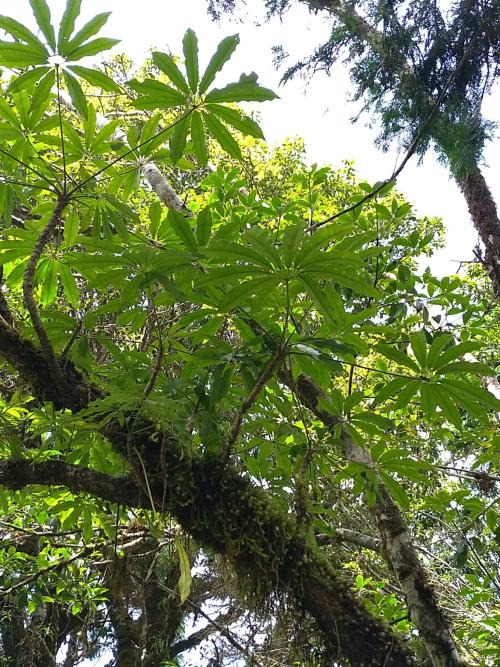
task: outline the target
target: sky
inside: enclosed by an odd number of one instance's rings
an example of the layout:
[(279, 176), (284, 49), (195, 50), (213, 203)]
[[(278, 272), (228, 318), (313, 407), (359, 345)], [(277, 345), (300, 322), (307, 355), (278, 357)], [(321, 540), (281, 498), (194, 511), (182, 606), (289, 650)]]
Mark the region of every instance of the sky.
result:
[[(321, 15), (311, 15), (305, 5), (296, 2), (282, 22), (276, 18), (267, 23), (261, 21), (265, 13), (263, 0), (247, 0), (245, 14), (237, 19), (225, 17), (217, 24), (212, 22), (207, 13), (206, 0), (83, 0), (82, 11), (77, 27), (97, 13), (112, 10), (112, 16), (101, 34), (122, 39), (116, 50), (126, 53), (140, 64), (151, 47), (180, 55), (182, 36), (188, 27), (194, 29), (200, 40), (200, 63), (206, 63), (221, 39), (230, 34), (239, 33), (241, 42), (230, 62), (224, 69), (226, 80), (217, 78), (217, 83), (224, 83), (239, 77), (242, 72), (257, 71), (261, 83), (277, 92), (281, 99), (257, 105), (266, 139), (272, 147), (288, 137), (300, 136), (305, 139), (309, 162), (339, 166), (344, 159), (354, 160), (359, 176), (372, 184), (390, 176), (396, 164), (403, 157), (396, 148), (384, 153), (373, 145), (378, 129), (366, 127), (367, 116), (353, 126), (350, 119), (356, 112), (356, 107), (345, 102), (351, 86), (345, 66), (338, 65), (330, 77), (319, 72), (308, 81), (297, 79), (284, 86), (279, 86), (280, 74), (273, 68), (271, 46), (279, 44), (297, 60), (309, 53), (328, 37), (328, 21)], [(414, 157), (398, 179), (398, 187), (414, 205), (417, 214), (442, 217), (447, 227), (447, 246), (430, 261), (433, 272), (441, 276), (456, 272), (459, 260), (470, 260), (478, 237), (470, 222), (464, 199), (445, 168), (437, 163), (435, 156), (430, 151), (420, 165)], [(496, 199), (500, 203), (500, 144), (498, 140), (489, 144), (485, 153), (485, 176)], [(0, 13), (11, 16), (31, 27), (35, 27), (28, 0), (0, 0)], [(485, 116), (500, 121), (500, 93), (498, 89), (484, 104)], [(48, 0), (56, 23), (63, 10), (65, 0)]]
[[(257, 71), (262, 84), (273, 89), (280, 95), (280, 99), (258, 105), (263, 130), (270, 145), (275, 145), (288, 137), (299, 136), (305, 138), (309, 161), (337, 166), (345, 159), (354, 160), (359, 176), (371, 183), (382, 180), (390, 175), (402, 155), (395, 147), (386, 154), (374, 146), (378, 128), (367, 128), (368, 115), (354, 125), (349, 121), (356, 112), (356, 106), (345, 102), (351, 88), (346, 66), (338, 65), (330, 77), (320, 72), (307, 81), (297, 79), (280, 87), (280, 73), (273, 68), (271, 46), (279, 44), (297, 60), (309, 53), (329, 35), (326, 15), (311, 15), (305, 5), (297, 1), (282, 22), (277, 18), (267, 23), (261, 19), (265, 14), (263, 0), (247, 0), (244, 12), (235, 18), (223, 17), (220, 23), (213, 23), (207, 13), (205, 0), (83, 0), (80, 24), (98, 12), (113, 11), (112, 16), (101, 34), (122, 39), (116, 50), (124, 51), (140, 64), (150, 47), (180, 54), (182, 37), (187, 27), (193, 28), (199, 37), (201, 63), (206, 63), (220, 40), (228, 34), (240, 33), (241, 43), (222, 74), (232, 81), (243, 72)], [(472, 250), (477, 241), (477, 235), (471, 224), (464, 200), (445, 168), (438, 164), (433, 153), (429, 152), (420, 164), (414, 157), (398, 180), (398, 187), (414, 205), (417, 214), (442, 217), (448, 230), (446, 248), (438, 253), (431, 263), (433, 271), (440, 276), (457, 271), (457, 260), (472, 260)], [(496, 200), (500, 202), (500, 154), (498, 142), (491, 142), (485, 153), (485, 175)], [(7, 14), (29, 25), (34, 26), (28, 0), (0, 0), (0, 13)], [(485, 102), (485, 114), (495, 120), (500, 120), (500, 90)], [(48, 0), (55, 20), (63, 12), (65, 0)]]

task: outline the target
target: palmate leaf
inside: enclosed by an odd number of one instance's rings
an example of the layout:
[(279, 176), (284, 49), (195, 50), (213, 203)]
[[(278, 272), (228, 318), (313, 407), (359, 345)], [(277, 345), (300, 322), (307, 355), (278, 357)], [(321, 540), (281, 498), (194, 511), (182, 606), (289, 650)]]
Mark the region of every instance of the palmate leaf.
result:
[(196, 237), (199, 245), (203, 246), (207, 244), (209, 240), (212, 226), (212, 216), (210, 208), (208, 206), (201, 210), (197, 217)]
[(188, 29), (185, 34), (183, 40), (183, 51), (185, 58), (185, 65), (190, 89), (193, 93), (197, 92), (199, 76), (198, 53), (198, 41), (196, 35), (192, 29)]
[(376, 393), (375, 398), (375, 402), (378, 404), (385, 402), (385, 401), (401, 391), (410, 381), (410, 378), (400, 377), (396, 377), (389, 382), (385, 385)]
[(117, 84), (109, 77), (99, 70), (76, 65), (72, 65), (67, 68), (78, 76), (86, 80), (91, 85), (102, 89), (106, 91), (118, 93), (122, 92), (121, 87)]
[(201, 166), (206, 166), (208, 162), (208, 150), (204, 126), (201, 114), (196, 110), (194, 110), (191, 115), (191, 136), (193, 151), (197, 159)]
[(179, 69), (171, 56), (162, 52), (153, 52), (152, 57), (155, 65), (168, 76), (173, 85), (185, 94), (189, 94), (190, 90), (188, 85)]
[(65, 52), (70, 53), (80, 46), (91, 37), (98, 33), (100, 29), (104, 26), (111, 14), (110, 12), (104, 12), (95, 16), (82, 27), (67, 43), (60, 55), (65, 55)]
[(0, 15), (0, 28), (12, 35), (14, 38), (25, 42), (29, 45), (33, 47), (38, 51), (45, 52), (48, 57), (48, 53), (45, 47), (36, 36), (26, 27), (12, 18), (6, 16)]
[(249, 299), (261, 295), (268, 295), (273, 292), (279, 282), (278, 276), (265, 276), (251, 279), (239, 284), (228, 292), (221, 301), (220, 307), (224, 310), (230, 310), (240, 303), (244, 303)]
[(186, 105), (186, 97), (181, 93), (175, 89), (160, 82), (151, 79), (147, 79), (141, 82), (137, 81), (130, 81), (129, 84), (133, 89), (146, 94), (139, 98), (134, 102), (134, 106), (139, 109), (171, 108), (172, 107)]
[(396, 347), (382, 343), (375, 346), (375, 349), (381, 353), (382, 355), (398, 364), (406, 367), (412, 370), (417, 373), (420, 373), (420, 369), (416, 362), (410, 357)]
[(51, 23), (51, 17), (50, 10), (46, 1), (47, 0), (30, 0), (30, 4), (38, 26), (46, 39), (50, 47), (55, 51), (56, 47), (56, 42), (54, 29)]
[(210, 133), (219, 144), (223, 150), (229, 154), (232, 157), (239, 160), (242, 158), (241, 150), (238, 143), (223, 124), (213, 115), (209, 113), (203, 112), (203, 118)]
[(176, 124), (171, 135), (169, 144), (170, 148), (170, 152), (173, 164), (175, 164), (182, 156), (186, 146), (187, 136), (190, 125), (190, 120), (188, 116), (186, 116), (179, 120)]
[(68, 70), (62, 70), (71, 100), (75, 108), (82, 116), (87, 117), (87, 104), (85, 95), (77, 79)]
[(33, 46), (17, 42), (9, 42), (0, 40), (0, 66), (16, 68), (21, 68), (33, 65), (43, 65), (47, 63), (48, 57), (46, 50), (38, 49)]
[(425, 335), (423, 331), (418, 331), (410, 335), (410, 341), (413, 352), (418, 362), (422, 368), (426, 368), (427, 364), (427, 346), (426, 339)]
[(238, 82), (229, 84), (221, 89), (214, 89), (209, 92), (204, 100), (208, 103), (252, 101), (265, 101), (279, 98), (274, 92), (269, 89), (260, 86), (257, 82), (257, 75), (253, 73), (249, 75), (242, 74)]
[(237, 34), (225, 38), (220, 42), (206, 69), (200, 82), (199, 89), (200, 94), (205, 93), (214, 80), (216, 75), (222, 68), (226, 62), (230, 59), (240, 40)]
[(196, 239), (189, 223), (185, 217), (177, 211), (170, 209), (167, 218), (173, 230), (182, 242), (185, 247), (196, 256), (198, 250), (198, 245)]
[(120, 40), (103, 37), (102, 38), (98, 38), (80, 46), (68, 53), (65, 57), (72, 61), (80, 60), (81, 58), (96, 55), (101, 52), (108, 50), (120, 42)]
[(452, 346), (442, 352), (433, 364), (432, 369), (438, 371), (453, 361), (466, 354), (477, 350), (482, 345), (477, 342), (473, 341), (466, 341)]
[(256, 138), (264, 139), (263, 133), (259, 125), (249, 117), (229, 107), (217, 104), (209, 104), (206, 108), (213, 114), (242, 133), (242, 134), (252, 136)]
[(283, 234), (282, 249), (284, 264), (286, 267), (290, 267), (294, 262), (297, 250), (301, 242), (304, 237), (305, 223), (301, 222), (294, 225), (288, 225), (285, 229)]
[(81, 0), (67, 0), (65, 10), (63, 14), (59, 28), (58, 39), (57, 44), (58, 50), (61, 55), (64, 55), (64, 49), (70, 36), (73, 32), (76, 18), (79, 16), (81, 8)]
[(76, 309), (78, 307), (79, 299), (79, 290), (75, 279), (70, 269), (60, 261), (58, 268), (60, 280), (66, 297), (71, 306)]
[(319, 311), (327, 321), (334, 328), (336, 328), (336, 323), (331, 314), (330, 305), (324, 290), (321, 287), (315, 280), (308, 276), (300, 276), (299, 280), (305, 287), (307, 292), (311, 297)]
[(261, 266), (267, 270), (272, 269), (272, 264), (264, 257), (252, 248), (238, 243), (221, 240), (212, 243), (206, 248), (204, 248), (203, 253), (208, 256), (213, 258), (214, 261), (222, 262), (226, 261), (233, 262), (238, 260), (246, 262), (251, 262)]
[(40, 78), (49, 71), (49, 66), (42, 66), (27, 71), (21, 75), (14, 78), (10, 83), (8, 87), (8, 93), (14, 93), (19, 92), (22, 90), (32, 88)]

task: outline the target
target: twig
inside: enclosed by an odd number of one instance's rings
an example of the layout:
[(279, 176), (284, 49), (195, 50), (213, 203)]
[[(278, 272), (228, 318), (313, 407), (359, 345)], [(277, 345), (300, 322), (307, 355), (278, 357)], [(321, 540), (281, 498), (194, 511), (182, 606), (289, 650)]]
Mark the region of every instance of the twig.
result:
[(34, 328), (37, 334), (41, 347), (46, 359), (52, 379), (57, 383), (59, 392), (69, 391), (65, 377), (60, 367), (51, 343), (43, 325), (39, 311), (33, 296), (33, 281), (35, 270), (41, 255), (45, 247), (50, 240), (57, 226), (60, 222), (62, 213), (70, 200), (65, 196), (60, 195), (55, 209), (49, 221), (39, 236), (24, 272), (23, 285), (23, 293), (25, 302)]
[(380, 192), (390, 183), (396, 180), (403, 170), (408, 162), (415, 153), (422, 138), (429, 127), (440, 105), (454, 80), (462, 68), (466, 61), (476, 38), (478, 30), (476, 30), (462, 56), (459, 62), (446, 81), (441, 92), (434, 103), (427, 117), (419, 129), (401, 163), (394, 170), (390, 177), (382, 181), (370, 192), (363, 197), (357, 202), (341, 211), (336, 213), (321, 221), (314, 223), (308, 227), (308, 231), (313, 231), (334, 220), (344, 215), (353, 211), (363, 204), (370, 200)]
[(230, 455), (239, 433), (244, 416), (252, 406), (261, 391), (272, 376), (275, 370), (285, 356), (282, 348), (279, 346), (275, 354), (261, 372), (254, 386), (243, 402), (233, 421), (229, 437), (221, 453), (222, 458), (226, 458)]

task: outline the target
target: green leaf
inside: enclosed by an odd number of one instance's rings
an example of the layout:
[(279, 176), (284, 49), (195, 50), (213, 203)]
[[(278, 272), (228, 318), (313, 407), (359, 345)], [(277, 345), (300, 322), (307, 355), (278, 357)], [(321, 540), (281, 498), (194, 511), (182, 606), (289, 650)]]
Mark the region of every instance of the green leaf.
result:
[(231, 83), (221, 89), (214, 89), (208, 93), (205, 99), (206, 103), (221, 102), (262, 101), (277, 99), (278, 97), (274, 92), (257, 84), (257, 75), (253, 73), (249, 75), (242, 74), (238, 82)]
[(395, 394), (401, 391), (408, 383), (410, 379), (406, 378), (396, 377), (387, 384), (380, 389), (375, 396), (375, 402), (378, 404), (382, 403)]
[(191, 590), (192, 575), (191, 574), (191, 568), (188, 555), (183, 545), (180, 540), (176, 539), (175, 541), (177, 550), (179, 557), (179, 561), (180, 575), (178, 583), (179, 592), (181, 604), (189, 597)]
[(190, 90), (188, 85), (179, 69), (171, 56), (162, 52), (153, 52), (152, 56), (154, 65), (166, 74), (174, 86), (186, 94), (189, 94)]
[(51, 24), (51, 17), (50, 10), (47, 4), (46, 0), (30, 0), (30, 4), (38, 26), (46, 39), (50, 47), (54, 50), (56, 49), (56, 43), (54, 29)]
[(240, 40), (238, 35), (236, 34), (225, 38), (219, 43), (215, 52), (211, 58), (201, 80), (199, 87), (200, 94), (204, 94), (214, 80), (216, 75), (222, 68), (226, 62), (230, 59)]
[(230, 310), (240, 303), (245, 304), (246, 300), (263, 293), (267, 295), (273, 292), (278, 283), (277, 277), (273, 276), (266, 276), (248, 280), (240, 284), (229, 291), (223, 299), (220, 306), (224, 310)]
[(484, 407), (477, 402), (476, 399), (465, 393), (459, 388), (453, 387), (442, 380), (439, 384), (443, 386), (450, 396), (454, 398), (458, 405), (462, 407), (472, 416), (483, 422), (487, 422), (488, 415)]
[(48, 306), (55, 301), (57, 294), (57, 279), (59, 262), (56, 260), (48, 259), (43, 281), (41, 293), (41, 302), (44, 307)]
[(420, 369), (413, 359), (406, 354), (399, 350), (397, 347), (385, 344), (379, 344), (375, 346), (375, 349), (387, 358), (416, 372), (416, 373), (420, 373)]
[(482, 388), (472, 384), (470, 384), (456, 380), (448, 379), (442, 379), (439, 384), (441, 386), (454, 388), (479, 403), (497, 411), (500, 411), (500, 400), (490, 392)]
[(381, 470), (379, 474), (381, 478), (395, 502), (405, 509), (408, 509), (410, 505), (410, 500), (403, 486), (389, 475)]
[(32, 46), (16, 42), (0, 41), (0, 65), (7, 67), (18, 68), (22, 68), (34, 65), (43, 65), (47, 64), (48, 54)]
[(203, 253), (218, 261), (228, 261), (233, 262), (236, 260), (247, 262), (252, 262), (261, 266), (267, 269), (272, 269), (272, 265), (267, 259), (250, 247), (240, 244), (222, 240), (213, 242), (206, 248), (204, 248)]
[(85, 96), (81, 87), (78, 81), (71, 73), (64, 69), (63, 73), (71, 100), (75, 108), (82, 116), (87, 117), (87, 104)]
[(304, 236), (305, 224), (306, 223), (300, 222), (294, 225), (288, 225), (285, 229), (283, 235), (282, 248), (284, 264), (287, 267), (291, 267), (294, 261), (296, 252)]
[(174, 232), (180, 239), (184, 245), (192, 254), (196, 255), (198, 252), (198, 247), (197, 242), (190, 225), (186, 218), (180, 213), (171, 209), (168, 213), (167, 218)]
[(66, 218), (64, 225), (64, 241), (66, 246), (70, 246), (74, 244), (78, 238), (79, 230), (79, 217), (76, 211), (70, 211)]
[(234, 158), (240, 160), (242, 159), (241, 151), (237, 142), (221, 122), (216, 117), (209, 113), (203, 112), (203, 117), (206, 125), (212, 135), (216, 140), (224, 151)]
[(210, 403), (215, 406), (226, 394), (229, 388), (232, 375), (232, 368), (230, 364), (220, 364), (214, 369), (210, 394)]
[(121, 93), (122, 91), (121, 87), (117, 84), (109, 77), (99, 70), (87, 68), (82, 66), (72, 65), (67, 68), (87, 81), (91, 85), (110, 92)]
[(103, 126), (95, 136), (91, 144), (91, 150), (93, 153), (98, 151), (102, 149), (105, 145), (107, 141), (111, 138), (117, 128), (120, 124), (120, 120), (117, 119), (110, 122)]
[(210, 208), (207, 206), (198, 214), (197, 219), (197, 224), (196, 233), (197, 241), (200, 246), (204, 246), (208, 243), (210, 236), (212, 224), (212, 216)]
[(264, 139), (263, 133), (259, 125), (249, 117), (230, 107), (214, 104), (207, 105), (207, 110), (219, 117), (219, 118), (239, 131), (243, 134), (255, 137), (255, 138)]
[(441, 335), (435, 335), (433, 339), (432, 343), (429, 349), (427, 359), (427, 364), (429, 369), (434, 369), (435, 364), (441, 353), (446, 346), (453, 343), (453, 337), (449, 334), (443, 334)]
[(428, 382), (423, 382), (420, 387), (421, 406), (423, 413), (428, 417), (430, 421), (433, 421), (436, 413), (437, 398), (436, 385)]
[(183, 51), (185, 58), (185, 64), (190, 88), (193, 93), (197, 92), (199, 74), (198, 57), (198, 41), (196, 35), (192, 29), (188, 29), (185, 34), (183, 40)]
[(79, 297), (79, 290), (75, 279), (70, 269), (64, 263), (59, 263), (59, 276), (67, 299), (69, 303), (74, 309), (78, 309)]
[(202, 118), (200, 114), (197, 110), (194, 110), (191, 115), (191, 136), (193, 147), (193, 151), (197, 159), (201, 166), (206, 166), (208, 162), (208, 150)]
[(414, 333), (410, 334), (410, 341), (413, 352), (415, 356), (421, 367), (425, 370), (427, 361), (427, 346), (425, 334), (422, 330)]
[(482, 346), (480, 343), (473, 341), (466, 341), (452, 346), (444, 351), (439, 357), (433, 366), (433, 370), (438, 370), (447, 365), (452, 361), (468, 353), (475, 351)]
[(495, 376), (496, 374), (495, 370), (483, 363), (463, 361), (459, 361), (457, 362), (453, 362), (439, 369), (439, 374), (458, 373), (466, 373), (477, 374), (487, 376)]
[(336, 323), (331, 314), (329, 302), (324, 291), (317, 282), (308, 276), (300, 276), (299, 281), (304, 284), (306, 290), (316, 305), (319, 311), (331, 325), (332, 327), (336, 328)]
[(98, 38), (80, 46), (68, 53), (66, 57), (72, 61), (80, 60), (81, 58), (95, 55), (99, 53), (110, 49), (121, 41), (119, 40), (111, 38), (106, 38)]
[(40, 112), (39, 119), (43, 112), (42, 110), (50, 98), (52, 89), (55, 81), (55, 72), (52, 68), (41, 80), (36, 86), (31, 101), (31, 112), (34, 113)]
[(8, 122), (11, 126), (19, 130), (23, 129), (17, 116), (13, 110), (10, 104), (8, 104), (5, 100), (0, 97), (0, 115), (4, 117)]
[(10, 82), (7, 90), (10, 93), (16, 93), (29, 88), (33, 87), (40, 78), (50, 70), (47, 66), (41, 66), (27, 71), (21, 75), (17, 76)]
[[(103, 12), (95, 16), (82, 27), (68, 42), (64, 50), (70, 53), (85, 42), (88, 39), (97, 33), (105, 24), (112, 12)], [(62, 51), (61, 55), (66, 55)]]
[(269, 232), (268, 232), (255, 226), (245, 233), (244, 237), (262, 258), (267, 259), (272, 266), (281, 267), (281, 258), (279, 252), (275, 246), (274, 239)]
[(0, 15), (0, 29), (3, 29), (15, 38), (25, 42), (29, 45), (33, 46), (36, 50), (46, 54), (48, 56), (48, 51), (41, 41), (27, 28), (22, 24), (12, 18), (6, 16)]
[(182, 157), (186, 146), (187, 135), (190, 124), (190, 120), (189, 116), (185, 116), (185, 117), (177, 121), (170, 138), (169, 144), (171, 157), (174, 164)]
[(186, 99), (179, 91), (167, 85), (153, 80), (148, 79), (142, 82), (132, 81), (128, 83), (132, 88), (140, 92), (144, 92), (148, 94), (138, 98), (134, 103), (134, 106), (139, 109), (149, 110), (157, 108), (169, 108), (171, 107), (185, 105)]
[(412, 398), (416, 396), (422, 384), (417, 380), (409, 380), (406, 386), (400, 390), (394, 403), (392, 406), (392, 410), (399, 410), (404, 408), (408, 405)]
[(70, 37), (74, 30), (75, 20), (79, 16), (81, 7), (81, 0), (67, 0), (65, 10), (62, 17), (59, 29), (57, 47), (58, 45), (58, 50), (61, 55), (66, 55), (65, 48)]
[(462, 427), (462, 420), (459, 411), (456, 406), (454, 401), (450, 397), (448, 392), (440, 385), (436, 384), (433, 387), (437, 404), (438, 404), (447, 420), (459, 429)]

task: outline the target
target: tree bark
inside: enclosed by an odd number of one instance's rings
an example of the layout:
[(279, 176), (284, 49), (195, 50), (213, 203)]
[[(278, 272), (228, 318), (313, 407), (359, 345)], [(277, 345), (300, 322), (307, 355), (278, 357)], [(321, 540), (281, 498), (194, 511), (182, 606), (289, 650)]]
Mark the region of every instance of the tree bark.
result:
[(471, 218), (485, 248), (485, 253), (483, 262), (493, 285), (496, 296), (500, 298), (500, 221), (498, 215), (498, 210), (492, 194), (480, 169), (477, 167), (465, 177), (455, 179), (465, 198)]
[[(450, 625), (440, 609), (435, 593), (419, 560), (408, 529), (398, 508), (384, 484), (379, 477), (376, 503), (370, 508), (380, 534), (381, 550), (392, 569), (404, 594), (411, 619), (417, 628), (427, 651), (433, 667), (458, 667), (462, 665), (452, 634)], [(339, 419), (321, 408), (319, 402), (325, 395), (312, 379), (304, 375), (299, 376), (295, 383), (288, 371), (282, 369), (279, 379), (292, 389), (303, 403), (332, 431), (340, 424)], [(355, 444), (350, 436), (343, 430), (340, 437), (342, 441), (341, 453), (348, 460), (356, 462), (376, 471), (369, 451)]]

